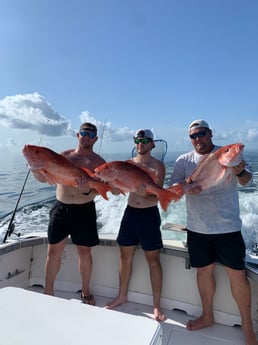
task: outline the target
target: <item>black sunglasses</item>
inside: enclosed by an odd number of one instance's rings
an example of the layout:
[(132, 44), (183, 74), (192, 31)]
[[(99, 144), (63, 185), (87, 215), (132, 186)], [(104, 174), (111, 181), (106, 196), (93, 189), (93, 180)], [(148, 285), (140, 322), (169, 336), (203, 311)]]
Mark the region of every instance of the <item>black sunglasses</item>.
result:
[(96, 137), (96, 133), (89, 131), (80, 131), (80, 135), (83, 137), (87, 137), (87, 136), (91, 139), (95, 138)]
[(197, 137), (200, 138), (204, 137), (206, 135), (207, 131), (208, 130), (203, 130), (205, 131), (201, 131), (199, 132), (194, 134), (190, 134), (189, 137), (192, 139), (196, 139)]
[(135, 145), (136, 144), (141, 144), (139, 143), (147, 144), (153, 140), (149, 138), (134, 138)]

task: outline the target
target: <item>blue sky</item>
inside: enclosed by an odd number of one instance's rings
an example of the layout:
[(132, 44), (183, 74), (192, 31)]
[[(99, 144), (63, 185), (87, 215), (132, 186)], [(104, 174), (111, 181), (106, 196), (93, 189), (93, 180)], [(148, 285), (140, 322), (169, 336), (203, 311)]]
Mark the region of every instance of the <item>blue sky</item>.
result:
[(133, 134), (137, 128), (151, 128), (157, 138), (164, 138), (168, 143), (169, 151), (184, 151), (192, 148), (187, 134), (187, 125), (195, 119), (204, 118), (213, 129), (215, 143), (222, 145), (242, 141), (250, 151), (258, 147), (258, 0), (127, 0), (65, 0), (1, 0), (0, 37), (1, 42), (0, 67), (0, 151), (20, 150), (24, 143), (41, 143), (59, 151), (76, 145), (74, 134), (83, 120), (90, 120), (98, 124), (100, 136), (105, 127), (101, 148), (102, 153), (131, 151)]

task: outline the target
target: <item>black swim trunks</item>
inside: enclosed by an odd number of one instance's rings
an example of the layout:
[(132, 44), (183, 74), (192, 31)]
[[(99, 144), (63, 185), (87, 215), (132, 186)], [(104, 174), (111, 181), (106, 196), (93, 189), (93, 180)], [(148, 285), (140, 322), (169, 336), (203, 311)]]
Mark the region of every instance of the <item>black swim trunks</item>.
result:
[(91, 247), (99, 244), (99, 240), (98, 236), (96, 220), (96, 212), (95, 205), (94, 201), (89, 202), (84, 204), (64, 204), (57, 200), (50, 211), (50, 218), (48, 228), (48, 240), (50, 244), (55, 244), (61, 241), (69, 235), (70, 235), (73, 243), (77, 245), (87, 246)]
[(124, 213), (121, 223), (120, 228), (117, 239), (117, 243), (122, 246), (135, 246), (141, 244), (142, 250), (147, 251), (156, 250), (162, 248), (163, 246), (160, 228), (161, 222), (160, 214), (157, 206), (146, 208), (134, 208), (130, 206), (127, 206)]
[(211, 264), (215, 262), (219, 262), (223, 265), (236, 270), (241, 270), (245, 269), (245, 244), (242, 236), (241, 231), (234, 232), (230, 233), (218, 234), (202, 234), (187, 230), (187, 237), (188, 249), (190, 257), (191, 266), (196, 267), (203, 267)]

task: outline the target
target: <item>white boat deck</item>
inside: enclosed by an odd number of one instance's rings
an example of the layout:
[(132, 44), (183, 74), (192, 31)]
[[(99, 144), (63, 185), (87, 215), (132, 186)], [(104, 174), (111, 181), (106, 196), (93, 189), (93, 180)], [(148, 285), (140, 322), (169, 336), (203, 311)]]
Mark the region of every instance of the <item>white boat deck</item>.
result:
[[(235, 327), (218, 324), (196, 331), (188, 331), (185, 326), (190, 317), (185, 312), (177, 310), (164, 310), (167, 318), (165, 322), (161, 323), (163, 334), (162, 341), (162, 345), (241, 345), (245, 344), (243, 334), (239, 326), (235, 326)], [(123, 312), (129, 314), (152, 318), (152, 306), (136, 303), (128, 302), (114, 309), (116, 311)], [(78, 303), (81, 303), (80, 297), (80, 293), (74, 293), (57, 290), (55, 292), (55, 296), (67, 299), (78, 300)], [(103, 308), (110, 299), (105, 297), (95, 295), (96, 307), (91, 308), (96, 308), (98, 307)], [(42, 293), (43, 289), (40, 287), (33, 287), (28, 290)], [(87, 325), (85, 325), (85, 337), (87, 334)], [(119, 327), (118, 323), (117, 327)]]

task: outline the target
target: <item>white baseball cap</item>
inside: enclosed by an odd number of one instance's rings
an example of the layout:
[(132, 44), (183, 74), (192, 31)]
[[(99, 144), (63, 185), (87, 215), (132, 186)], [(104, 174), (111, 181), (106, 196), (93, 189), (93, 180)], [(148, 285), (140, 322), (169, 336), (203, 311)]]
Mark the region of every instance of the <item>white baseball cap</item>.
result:
[(194, 121), (189, 125), (188, 130), (190, 133), (191, 129), (196, 128), (205, 128), (209, 129), (210, 128), (208, 124), (205, 120), (201, 119), (198, 119)]

